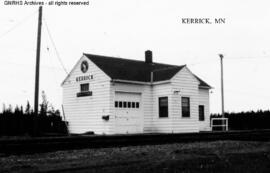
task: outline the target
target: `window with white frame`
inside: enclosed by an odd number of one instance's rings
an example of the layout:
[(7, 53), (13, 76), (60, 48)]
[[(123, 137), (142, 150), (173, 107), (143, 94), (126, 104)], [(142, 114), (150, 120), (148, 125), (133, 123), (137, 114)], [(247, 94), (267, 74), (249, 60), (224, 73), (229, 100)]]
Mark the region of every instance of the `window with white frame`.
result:
[(160, 118), (164, 118), (168, 117), (168, 97), (159, 97), (159, 116)]
[(190, 98), (188, 97), (183, 97), (181, 98), (182, 108), (182, 117), (190, 117)]

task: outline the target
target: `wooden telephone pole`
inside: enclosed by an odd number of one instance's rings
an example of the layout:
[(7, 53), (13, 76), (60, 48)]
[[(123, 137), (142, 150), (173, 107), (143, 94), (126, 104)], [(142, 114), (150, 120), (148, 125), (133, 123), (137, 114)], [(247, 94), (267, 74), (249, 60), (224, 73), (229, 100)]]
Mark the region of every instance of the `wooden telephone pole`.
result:
[(41, 36), (42, 20), (42, 6), (40, 6), (39, 9), (38, 26), (37, 42), (36, 57), (36, 65), (35, 82), (35, 89), (34, 106), (34, 112), (37, 117), (38, 114), (38, 110), (39, 94), (39, 79), (40, 63), (40, 52), (41, 40)]
[(223, 55), (221, 54), (219, 54), (220, 58), (221, 66), (221, 94), (222, 108), (222, 116), (224, 119), (224, 91), (223, 76)]
[[(223, 75), (223, 58), (224, 58), (223, 54), (219, 54), (221, 66), (221, 99), (222, 107), (221, 105), (222, 113), (222, 118), (225, 118), (224, 109), (224, 90)], [(222, 120), (222, 126), (223, 124), (224, 125), (225, 125), (224, 120)], [(223, 129), (221, 130), (225, 130), (224, 127), (225, 126), (223, 126)]]

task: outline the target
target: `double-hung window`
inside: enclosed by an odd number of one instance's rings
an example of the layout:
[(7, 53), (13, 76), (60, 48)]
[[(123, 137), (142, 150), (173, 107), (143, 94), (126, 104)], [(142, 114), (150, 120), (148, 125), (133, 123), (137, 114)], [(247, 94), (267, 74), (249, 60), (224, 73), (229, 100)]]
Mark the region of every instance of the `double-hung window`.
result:
[(182, 117), (190, 117), (190, 98), (188, 97), (182, 97), (181, 101), (182, 105)]
[(168, 97), (159, 97), (159, 117), (162, 118), (168, 117)]

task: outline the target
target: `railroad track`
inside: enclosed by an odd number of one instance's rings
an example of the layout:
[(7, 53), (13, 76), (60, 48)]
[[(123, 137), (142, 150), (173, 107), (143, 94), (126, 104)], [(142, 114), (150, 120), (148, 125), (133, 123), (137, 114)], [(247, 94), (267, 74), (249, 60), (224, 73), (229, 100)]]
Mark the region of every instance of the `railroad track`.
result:
[(166, 144), (171, 143), (193, 142), (204, 141), (229, 140), (235, 140), (258, 141), (270, 141), (270, 130), (253, 130), (251, 131), (239, 131), (217, 132), (211, 132), (189, 133), (167, 134), (143, 134), (121, 135), (88, 135), (90, 136), (82, 135), (78, 136), (56, 137), (42, 137), (26, 139), (16, 139), (0, 140), (0, 154), (17, 154), (34, 153), (64, 150), (91, 148), (119, 147), (123, 146), (146, 145)]

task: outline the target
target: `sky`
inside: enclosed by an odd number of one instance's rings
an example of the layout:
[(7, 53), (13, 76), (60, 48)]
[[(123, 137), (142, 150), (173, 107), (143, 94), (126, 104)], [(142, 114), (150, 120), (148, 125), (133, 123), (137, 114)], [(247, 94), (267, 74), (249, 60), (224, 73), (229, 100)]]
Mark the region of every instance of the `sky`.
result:
[[(203, 0), (128, 0), (90, 0), (89, 5), (81, 6), (65, 6), (43, 5), (43, 23), (42, 28), (40, 86), (40, 92), (45, 91), (48, 100), (56, 109), (61, 109), (62, 99), (62, 92), (61, 83), (67, 75), (62, 66), (60, 60), (68, 73), (84, 53), (112, 56), (138, 60), (144, 60), (144, 50), (153, 50), (153, 61), (163, 63), (178, 65), (186, 64), (189, 69), (213, 87), (210, 93), (210, 113), (217, 113), (221, 112), (220, 71), (220, 62), (218, 54), (224, 54), (224, 77), (225, 111), (230, 112), (236, 112), (262, 109), (267, 111), (270, 107), (270, 82), (269, 78), (270, 70), (270, 2), (266, 0), (257, 1), (253, 0)], [(6, 5), (0, 1), (0, 104), (13, 105), (26, 105), (27, 100), (33, 105), (34, 97), (35, 59), (36, 53), (38, 5)], [(182, 18), (208, 18), (212, 21), (216, 18), (225, 18), (225, 24), (182, 24)], [(38, 0), (42, 2), (49, 2), (45, 0)]]

